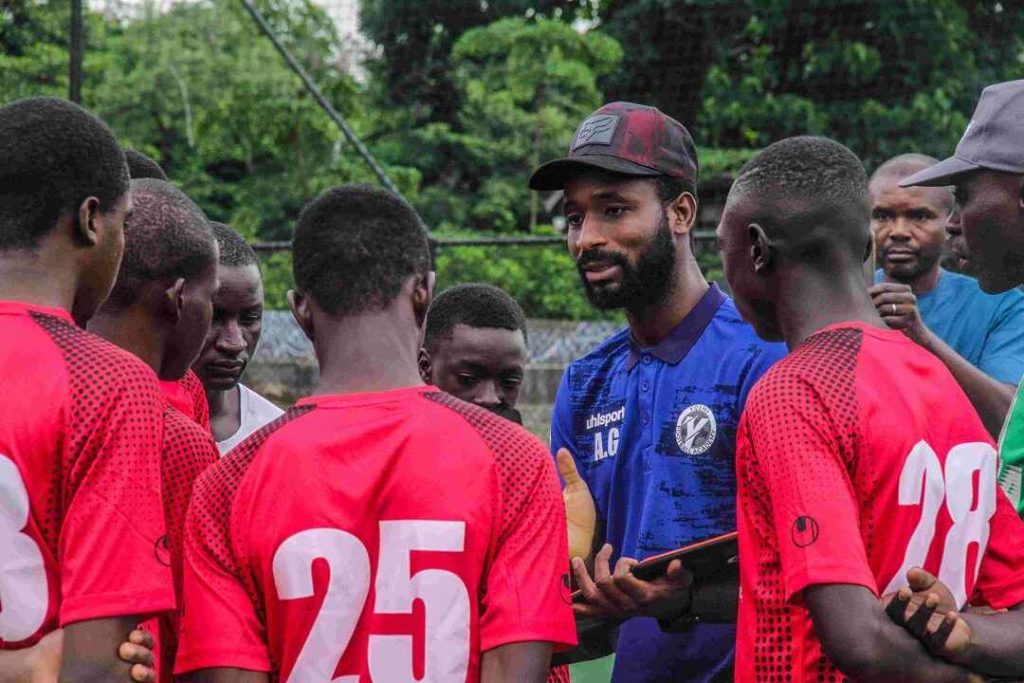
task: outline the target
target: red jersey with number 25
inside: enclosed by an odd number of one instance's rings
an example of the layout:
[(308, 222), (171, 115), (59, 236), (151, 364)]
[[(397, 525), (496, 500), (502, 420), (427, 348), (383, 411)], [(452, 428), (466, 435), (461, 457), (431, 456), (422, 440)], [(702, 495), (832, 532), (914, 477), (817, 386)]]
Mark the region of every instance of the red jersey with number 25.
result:
[(737, 681), (813, 681), (841, 679), (842, 675), (824, 655), (801, 595), (806, 587), (819, 584), (859, 584), (882, 596), (906, 585), (906, 570), (918, 565), (937, 575), (960, 601), (1003, 609), (1024, 601), (1024, 527), (996, 482), (997, 458), (993, 443), (967, 398), (943, 363), (899, 332), (846, 322), (817, 332), (766, 373), (751, 392), (739, 428), (736, 456), (738, 484), (741, 585), (737, 651)]
[(154, 373), (134, 356), (77, 327), (66, 311), (0, 300), (0, 479), (0, 649), (29, 646), (54, 629), (72, 622), (118, 616), (149, 614), (174, 609), (170, 568), (159, 557), (165, 526), (161, 487), (161, 445), (165, 404)]
[(310, 398), (255, 433), (202, 475), (197, 482), (186, 525), (184, 614), (176, 672), (222, 667), (279, 672), (281, 681), (403, 682), (419, 680), (465, 682), (479, 679), (481, 652), (524, 640), (574, 645), (575, 631), (567, 583), (567, 540), (564, 510), (556, 474), (546, 447), (519, 426), (426, 386), (385, 392)]

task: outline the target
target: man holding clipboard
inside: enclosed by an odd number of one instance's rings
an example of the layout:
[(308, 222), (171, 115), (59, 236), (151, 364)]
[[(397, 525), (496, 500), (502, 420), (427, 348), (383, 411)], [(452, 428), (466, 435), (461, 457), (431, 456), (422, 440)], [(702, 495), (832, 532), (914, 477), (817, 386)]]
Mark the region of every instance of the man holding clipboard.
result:
[(749, 388), (785, 351), (781, 345), (761, 342), (722, 292), (704, 279), (692, 252), (692, 233), (696, 220), (697, 155), (691, 136), (681, 124), (652, 107), (617, 101), (594, 112), (576, 130), (568, 156), (539, 167), (529, 181), (533, 190), (564, 190), (568, 248), (579, 269), (588, 298), (598, 309), (625, 309), (629, 326), (568, 367), (557, 395), (552, 426), (552, 448), (572, 455), (568, 464), (561, 455), (563, 477), (574, 466), (593, 494), (600, 526), (595, 538), (604, 545), (594, 556), (591, 571), (580, 557), (573, 562), (583, 601), (575, 605), (577, 616), (620, 619), (613, 682), (630, 682), (727, 680), (731, 677), (737, 585), (727, 574), (715, 585), (694, 584), (678, 560), (657, 578), (643, 580), (629, 571), (640, 560), (735, 530), (733, 451), (736, 427)]

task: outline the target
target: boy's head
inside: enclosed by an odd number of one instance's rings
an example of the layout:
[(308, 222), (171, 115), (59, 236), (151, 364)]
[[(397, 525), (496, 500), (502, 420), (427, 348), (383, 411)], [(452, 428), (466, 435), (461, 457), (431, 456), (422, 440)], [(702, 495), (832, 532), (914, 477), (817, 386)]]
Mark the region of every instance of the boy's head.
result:
[(800, 136), (773, 143), (742, 168), (730, 191), (716, 235), (727, 279), (740, 312), (763, 339), (781, 340), (778, 289), (798, 273), (813, 273), (833, 279), (852, 277), (863, 282), (862, 265), (871, 248), (869, 191), (866, 173), (860, 160), (844, 145), (824, 137)]
[(218, 287), (217, 269), (218, 247), (212, 230), (203, 212), (182, 192), (169, 183), (154, 179), (131, 180), (131, 188), (135, 209), (131, 220), (125, 228), (125, 252), (115, 286), (101, 312), (105, 316), (127, 315), (129, 311), (140, 311), (152, 317), (154, 326), (164, 337), (164, 362), (158, 373), (162, 379), (173, 380), (182, 377), (198, 354), (208, 331), (212, 315), (212, 301)]
[(219, 288), (213, 302), (213, 319), (200, 354), (193, 367), (207, 390), (223, 391), (233, 389), (238, 383), (254, 353), (261, 334), (264, 297), (262, 282), (256, 253), (241, 234), (224, 223), (210, 222), (220, 249), (218, 270)]
[(515, 409), (528, 360), (526, 323), (523, 312), (515, 300), (499, 288), (485, 284), (462, 284), (446, 290), (436, 297), (429, 310), (419, 362), (422, 379), (461, 399), (498, 412)]
[(293, 271), (296, 289), (288, 295), (297, 323), (315, 343), (329, 343), (330, 339), (316, 339), (316, 319), (331, 321), (385, 313), (393, 314), (396, 320), (409, 325), (411, 338), (417, 338), (432, 296), (434, 278), (430, 268), (430, 251), (426, 232), (413, 208), (401, 198), (385, 190), (367, 185), (346, 185), (329, 190), (306, 206), (299, 217), (293, 238)]
[(133, 149), (125, 148), (124, 152), (128, 167), (130, 176), (133, 179), (151, 178), (165, 181), (169, 180), (166, 174), (156, 161), (144, 154)]
[(128, 171), (123, 153), (109, 127), (75, 104), (52, 98), (27, 98), (0, 107), (0, 255), (11, 258), (23, 254), (36, 261), (40, 250), (60, 250), (62, 267), (74, 273), (76, 288), (72, 314), (83, 325), (105, 300), (114, 283), (124, 247), (123, 226), (132, 209)]

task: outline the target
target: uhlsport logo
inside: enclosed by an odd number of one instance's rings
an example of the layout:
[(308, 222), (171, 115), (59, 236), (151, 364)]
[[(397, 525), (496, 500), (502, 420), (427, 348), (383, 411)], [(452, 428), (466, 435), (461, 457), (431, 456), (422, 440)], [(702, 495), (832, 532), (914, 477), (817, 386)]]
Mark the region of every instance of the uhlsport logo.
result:
[(609, 412), (592, 414), (587, 418), (586, 425), (586, 429), (589, 430), (600, 428), (615, 422), (621, 422), (624, 417), (624, 406)]
[(682, 452), (689, 455), (697, 455), (702, 454), (709, 450), (713, 444), (717, 433), (717, 423), (713, 413), (708, 406), (701, 404), (694, 404), (683, 410), (679, 416), (676, 427), (676, 437), (677, 443)]

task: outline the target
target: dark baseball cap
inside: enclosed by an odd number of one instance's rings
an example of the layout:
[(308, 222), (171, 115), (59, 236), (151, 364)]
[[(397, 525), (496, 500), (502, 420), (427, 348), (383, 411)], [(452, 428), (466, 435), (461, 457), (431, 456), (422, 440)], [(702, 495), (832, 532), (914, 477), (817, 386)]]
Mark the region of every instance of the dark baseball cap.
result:
[(969, 172), (984, 169), (1024, 174), (1024, 80), (1016, 80), (988, 86), (983, 90), (978, 104), (953, 156), (904, 179), (898, 184), (903, 187), (914, 186), (946, 186), (954, 184), (953, 178)]
[(569, 179), (587, 169), (596, 169), (640, 177), (655, 177), (663, 175), (691, 181), (696, 185), (698, 174), (697, 153), (691, 136), (682, 124), (653, 107), (627, 102), (614, 102), (600, 108), (583, 121), (574, 134), (567, 157), (547, 162), (535, 170), (529, 181), (529, 188), (536, 190), (562, 190)]

